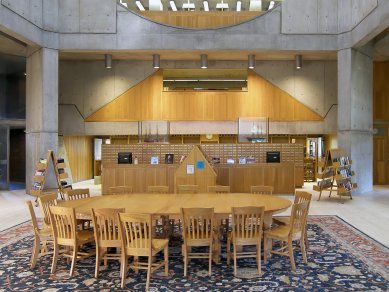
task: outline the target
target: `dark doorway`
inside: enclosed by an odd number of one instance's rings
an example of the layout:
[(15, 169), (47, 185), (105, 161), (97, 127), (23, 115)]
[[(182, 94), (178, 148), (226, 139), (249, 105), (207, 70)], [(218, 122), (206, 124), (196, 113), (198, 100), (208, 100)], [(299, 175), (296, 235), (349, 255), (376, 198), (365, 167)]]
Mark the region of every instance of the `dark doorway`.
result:
[(9, 166), (9, 190), (21, 189), (25, 188), (26, 170), (26, 154), (25, 137), (25, 133), (24, 129), (10, 129)]

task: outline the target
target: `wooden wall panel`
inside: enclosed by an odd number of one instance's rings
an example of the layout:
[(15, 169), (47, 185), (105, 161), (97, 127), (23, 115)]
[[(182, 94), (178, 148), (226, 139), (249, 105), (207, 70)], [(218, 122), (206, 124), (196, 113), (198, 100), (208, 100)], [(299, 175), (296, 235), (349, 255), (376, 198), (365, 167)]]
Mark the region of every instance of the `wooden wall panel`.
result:
[(373, 81), (373, 112), (374, 120), (384, 120), (389, 121), (389, 85), (388, 81), (389, 71), (389, 61), (384, 62), (374, 62)]
[(93, 142), (92, 137), (86, 136), (64, 136), (64, 144), (66, 149), (67, 155), (69, 161), (67, 162), (72, 174), (73, 182), (76, 182), (93, 178)]
[(236, 120), (240, 117), (268, 117), (273, 121), (321, 121), (322, 117), (283, 91), (252, 71), (248, 70), (248, 91), (162, 91), (162, 69), (129, 90), (88, 117), (86, 121), (94, 122), (117, 121), (160, 120), (181, 121), (179, 120), (215, 121)]
[(221, 12), (214, 12), (210, 11), (205, 14), (205, 13), (193, 11), (178, 11), (174, 12), (162, 11), (144, 11), (139, 13), (145, 17), (154, 21), (172, 26), (192, 28), (216, 28), (234, 25), (253, 18), (258, 16), (262, 14), (261, 12), (257, 12), (247, 11), (237, 13), (225, 11)]

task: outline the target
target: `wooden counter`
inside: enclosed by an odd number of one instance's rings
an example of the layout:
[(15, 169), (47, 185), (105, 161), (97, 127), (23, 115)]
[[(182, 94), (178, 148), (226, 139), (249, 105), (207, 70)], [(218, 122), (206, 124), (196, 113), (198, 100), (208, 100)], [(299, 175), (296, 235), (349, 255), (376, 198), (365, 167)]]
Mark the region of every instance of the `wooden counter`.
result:
[[(221, 164), (214, 166), (217, 176), (216, 183), (222, 185), (230, 185), (232, 193), (249, 193), (251, 185), (269, 185), (274, 187), (274, 194), (293, 194), (295, 189), (295, 170), (294, 163), (259, 163), (255, 164), (235, 164), (231, 165)], [(169, 186), (169, 192), (173, 194), (175, 189), (174, 182), (174, 174), (180, 164), (160, 164), (156, 165), (144, 164), (132, 165), (134, 164), (125, 164), (105, 163), (102, 168), (102, 194), (107, 193), (108, 188), (112, 186), (133, 186), (133, 193), (145, 193), (148, 185), (165, 185)]]
[(102, 194), (106, 194), (110, 186), (133, 186), (133, 193), (145, 193), (148, 185), (165, 185), (169, 186), (169, 192), (174, 193), (174, 174), (179, 165), (177, 164), (160, 164), (156, 165), (146, 164), (140, 164), (136, 165), (132, 164), (119, 164), (111, 163), (102, 165)]
[(230, 164), (232, 165), (221, 164), (214, 167), (217, 173), (217, 184), (222, 185), (229, 185), (231, 189), (231, 192), (238, 193), (245, 193), (250, 192), (250, 187), (253, 185), (265, 185), (274, 186), (274, 194), (293, 194), (295, 189), (295, 168), (294, 163), (259, 163), (257, 164)]

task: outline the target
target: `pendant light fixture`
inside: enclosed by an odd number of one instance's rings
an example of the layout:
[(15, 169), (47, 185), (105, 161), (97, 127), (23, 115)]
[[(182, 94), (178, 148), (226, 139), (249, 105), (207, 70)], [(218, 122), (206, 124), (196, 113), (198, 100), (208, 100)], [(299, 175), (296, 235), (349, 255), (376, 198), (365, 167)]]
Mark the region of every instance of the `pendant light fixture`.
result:
[(157, 69), (160, 68), (160, 55), (158, 54), (153, 54), (153, 68)]
[(254, 54), (250, 54), (248, 57), (248, 68), (250, 69), (254, 69), (255, 65), (255, 56)]
[(298, 69), (298, 70), (302, 68), (302, 55), (296, 55), (295, 57), (296, 69)]
[(112, 55), (110, 54), (105, 54), (105, 68), (110, 69), (112, 68)]
[(205, 54), (201, 54), (201, 67), (202, 69), (206, 69), (208, 66), (208, 62), (207, 55)]

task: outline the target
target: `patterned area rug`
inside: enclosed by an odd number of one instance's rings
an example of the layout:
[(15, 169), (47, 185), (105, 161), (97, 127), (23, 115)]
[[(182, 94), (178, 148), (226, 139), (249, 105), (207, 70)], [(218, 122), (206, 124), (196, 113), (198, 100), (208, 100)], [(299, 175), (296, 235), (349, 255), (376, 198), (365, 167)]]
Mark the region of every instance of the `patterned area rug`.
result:
[[(207, 260), (194, 260), (190, 262), (187, 279), (183, 277), (183, 265), (179, 240), (172, 241), (169, 251), (169, 276), (165, 277), (162, 269), (151, 277), (150, 291), (313, 291), (389, 291), (389, 249), (373, 240), (336, 216), (311, 216), (309, 220), (309, 235), (308, 265), (304, 264), (299, 249), (295, 253), (297, 272), (291, 272), (288, 258), (275, 255), (266, 264), (262, 264), (262, 275), (258, 277), (255, 261), (250, 259), (237, 260), (239, 277), (233, 277), (233, 268), (227, 266), (225, 244), (222, 253), (221, 264), (213, 264), (212, 277), (207, 276)], [(103, 268), (98, 279), (94, 279), (94, 257), (76, 263), (75, 275), (69, 279), (68, 275), (70, 267), (65, 260), (59, 260), (56, 274), (50, 276), (51, 254), (40, 258), (34, 271), (29, 269), (29, 262), (33, 240), (30, 221), (10, 229), (0, 232), (0, 291), (67, 291), (71, 290), (84, 291), (120, 291), (119, 263), (112, 260), (107, 267)], [(127, 275), (126, 287), (125, 291), (145, 291), (146, 272), (141, 270), (137, 276), (130, 270)]]

